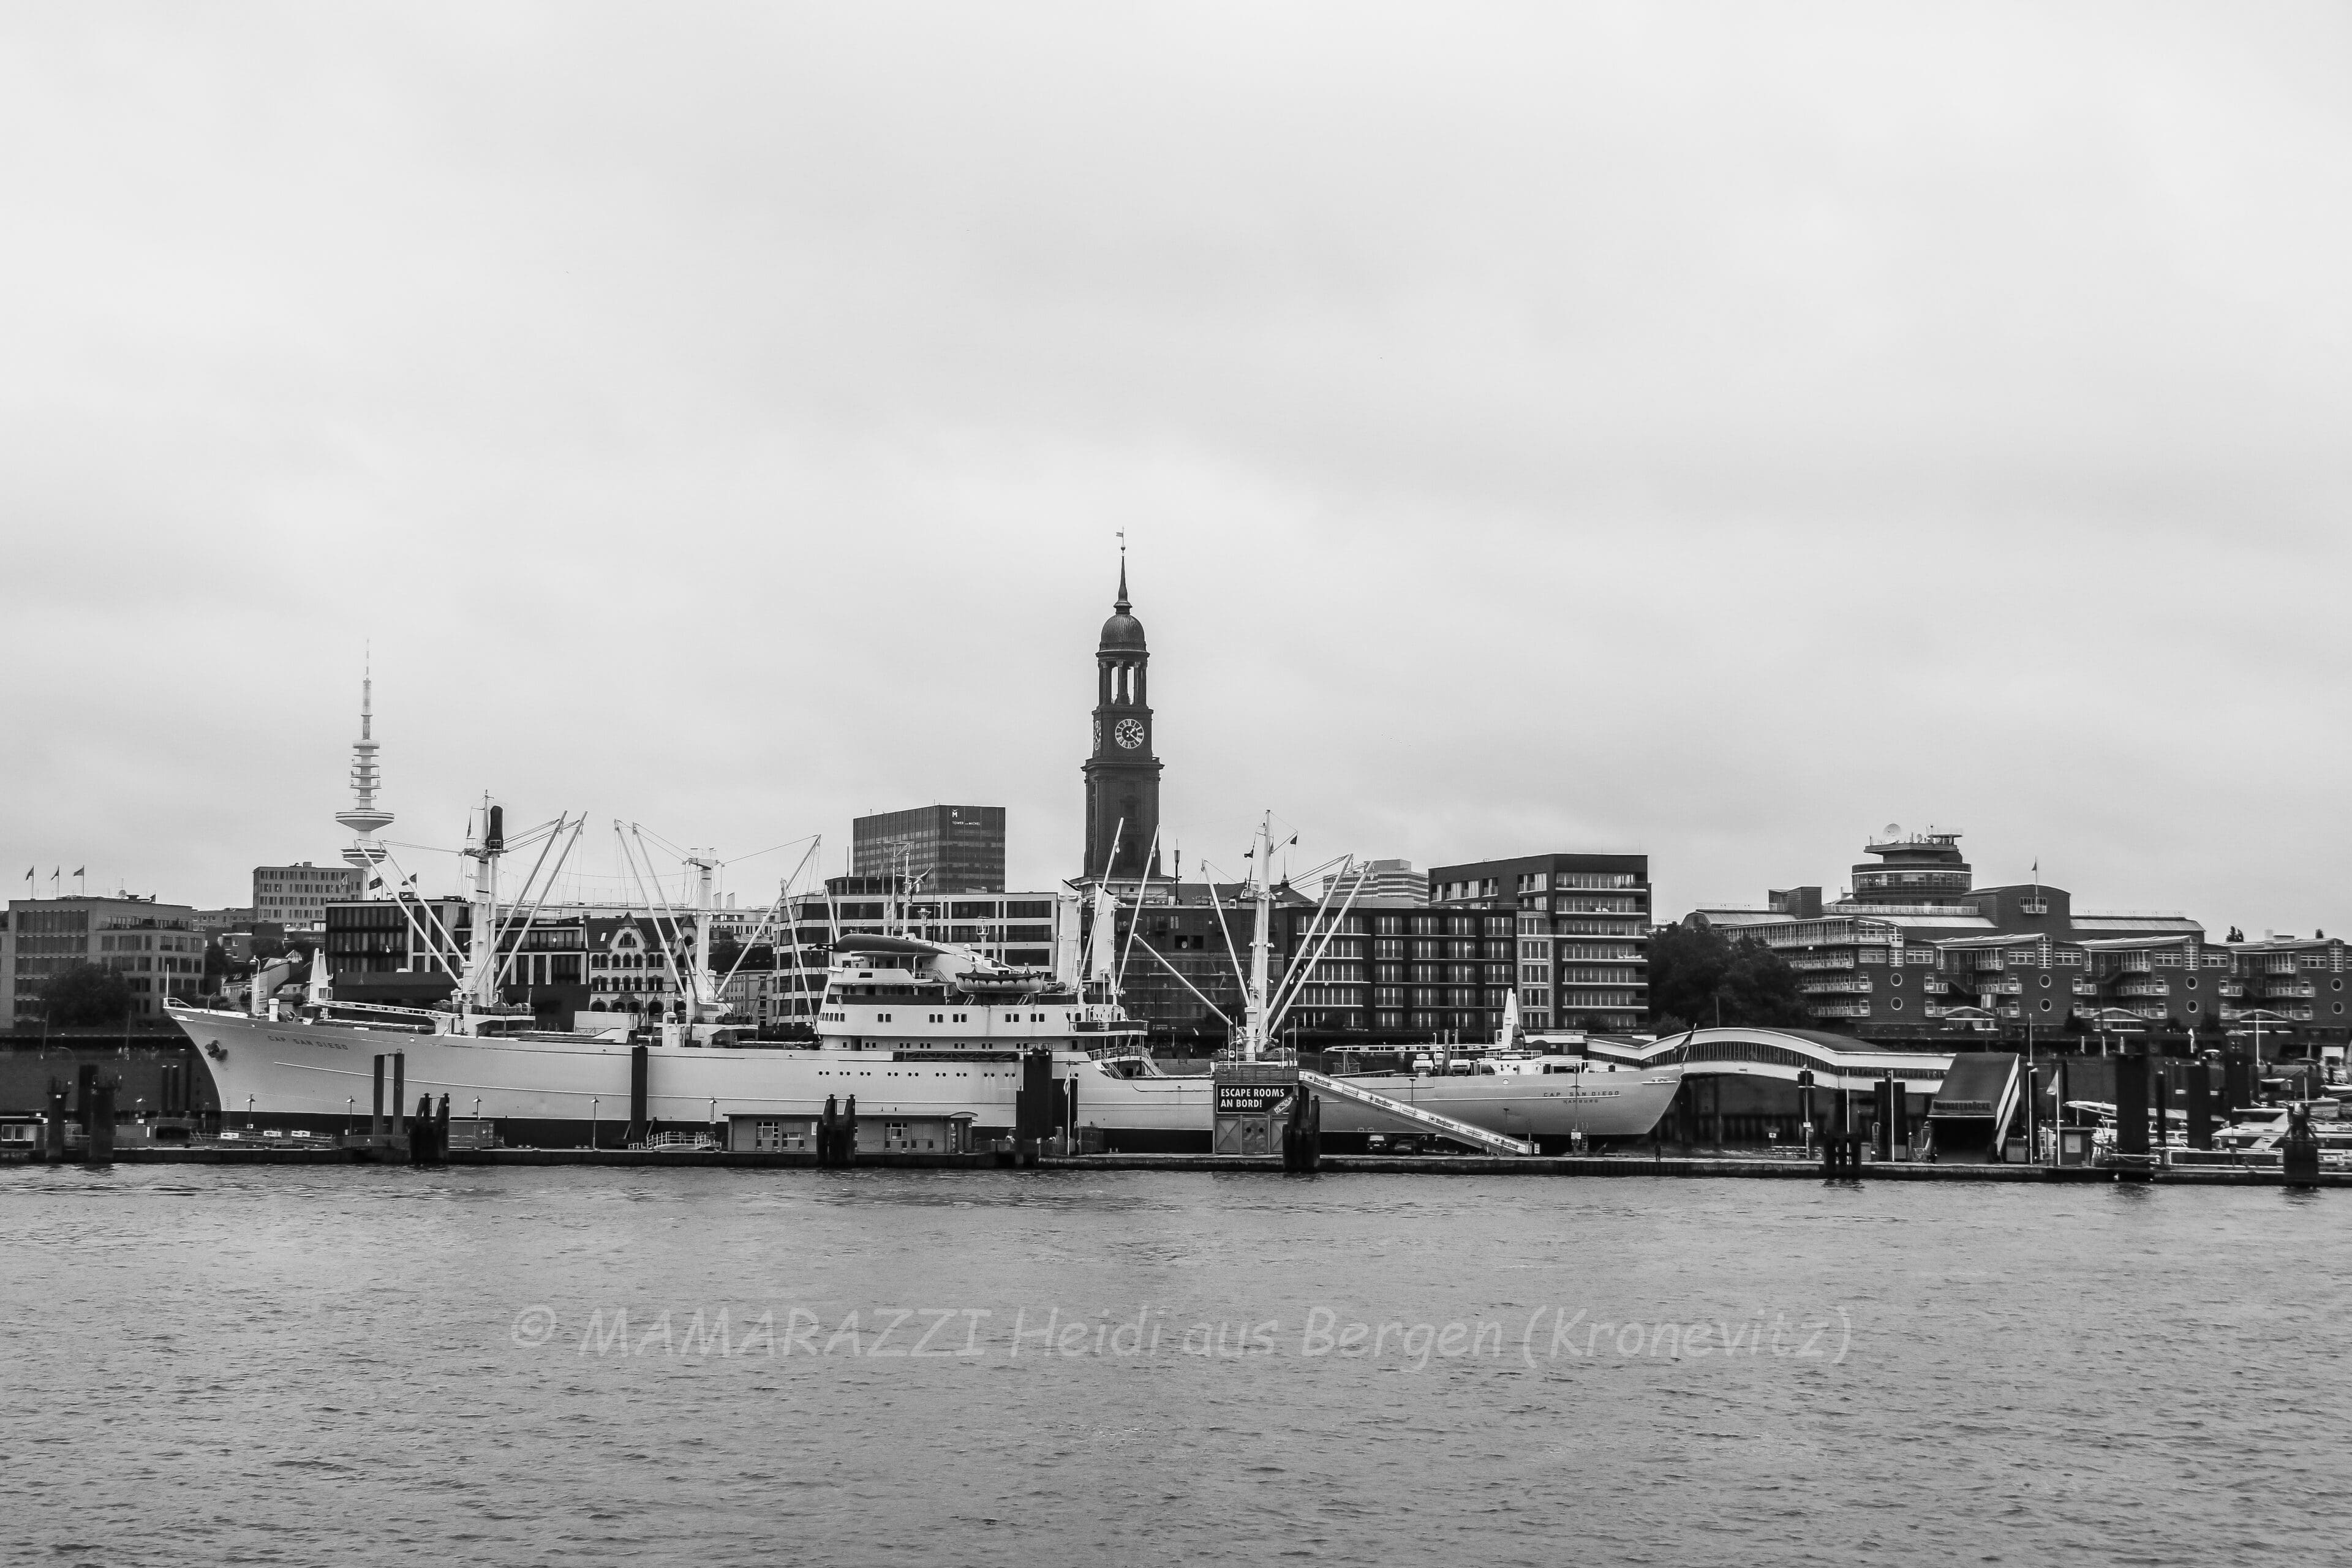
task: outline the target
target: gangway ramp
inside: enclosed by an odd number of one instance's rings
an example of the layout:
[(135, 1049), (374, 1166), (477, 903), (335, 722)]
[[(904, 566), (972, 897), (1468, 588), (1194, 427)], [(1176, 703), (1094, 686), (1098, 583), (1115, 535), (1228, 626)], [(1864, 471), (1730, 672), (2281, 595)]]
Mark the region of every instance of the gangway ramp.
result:
[(2011, 1124), (2025, 1096), (2019, 1054), (2001, 1052), (1963, 1052), (1955, 1055), (1927, 1114), (1939, 1160), (1948, 1163), (2000, 1163)]
[(1462, 1121), (1428, 1110), (1348, 1082), (1302, 1069), (1298, 1074), (1299, 1084), (1396, 1120), (1421, 1131), (1434, 1132), (1492, 1152), (1528, 1156), (1538, 1153), (1536, 1143), (1513, 1139)]

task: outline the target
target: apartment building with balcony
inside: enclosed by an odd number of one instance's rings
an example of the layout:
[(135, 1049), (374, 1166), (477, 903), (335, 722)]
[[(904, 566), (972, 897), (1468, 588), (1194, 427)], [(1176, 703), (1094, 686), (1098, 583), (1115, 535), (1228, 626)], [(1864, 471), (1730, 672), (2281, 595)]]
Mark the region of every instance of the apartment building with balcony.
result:
[[(2104, 998), (2078, 995), (2074, 982), (2091, 972), (2082, 954), (2095, 942), (2203, 944), (2204, 929), (2193, 920), (2173, 914), (2079, 912), (2066, 889), (2038, 881), (1978, 888), (1955, 831), (1906, 834), (1892, 825), (1864, 847), (1874, 859), (1853, 866), (1851, 890), (1832, 900), (1811, 886), (1772, 890), (1767, 906), (1704, 906), (1683, 918), (1685, 924), (1760, 940), (1797, 968), (1809, 1014), (1824, 1026), (1889, 1039), (1925, 1037), (1942, 1032), (1951, 1006), (1983, 1007), (2003, 1022), (2063, 1026), (2077, 1005)], [(2011, 968), (2010, 954), (2017, 954), (2016, 989), (1969, 989), (1976, 976)], [(2023, 972), (2028, 953), (2035, 960), (2030, 996)]]
[(2082, 942), (2089, 984), (2074, 1008), (2074, 1017), (2085, 1027), (2096, 1028), (2124, 1014), (2147, 1030), (2191, 1032), (2234, 1023), (2243, 988), (2236, 952), (2230, 946), (2206, 943), (2200, 935), (2095, 938)]
[(2344, 941), (2317, 935), (2312, 938), (2276, 937), (2232, 944), (2238, 994), (2224, 998), (2223, 1022), (2237, 1026), (2243, 1014), (2258, 1009), (2276, 1015), (2299, 1033), (2319, 1044), (2344, 1045), (2352, 1035), (2352, 975), (2348, 975)]
[(2095, 1010), (2099, 994), (2090, 956), (2082, 943), (2055, 940), (2045, 933), (2010, 933), (1949, 939), (1937, 943), (1935, 971), (1922, 975), (1922, 1017), (1939, 1028), (1958, 1008), (1990, 1014), (1999, 1022), (2051, 1034), (2060, 1033), (2080, 1011)]
[(2122, 937), (2084, 942), (2096, 994), (2076, 1014), (2087, 1026), (2129, 1013), (2150, 1033), (2190, 1035), (2219, 1027), (2244, 1033), (2258, 1021), (2290, 1052), (2295, 1044), (2340, 1047), (2352, 1035), (2352, 977), (2347, 977), (2344, 944), (2339, 939), (2280, 937), (2248, 942), (2209, 943), (2199, 937)]
[[(1629, 1032), (1647, 1027), (1649, 1008), (1648, 955), (1654, 904), (1647, 856), (1555, 853), (1433, 868), (1429, 872), (1429, 909), (1449, 921), (1444, 938), (1412, 937), (1399, 997), (1406, 1028), (1454, 1030), (1466, 1037), (1498, 1030), (1506, 1003), (1516, 989), (1523, 1027), (1532, 1030), (1586, 1028), (1599, 1032)], [(1422, 957), (1420, 943), (1442, 940), (1445, 956), (1434, 962)], [(1475, 933), (1452, 930), (1456, 917), (1476, 925)]]

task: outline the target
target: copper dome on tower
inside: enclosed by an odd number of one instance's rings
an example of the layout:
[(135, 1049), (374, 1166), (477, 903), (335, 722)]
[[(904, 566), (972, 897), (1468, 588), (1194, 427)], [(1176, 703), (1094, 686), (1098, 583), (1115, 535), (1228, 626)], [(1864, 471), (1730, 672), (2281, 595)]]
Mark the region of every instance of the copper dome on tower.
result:
[(1114, 607), (1116, 613), (1104, 623), (1098, 647), (1100, 651), (1132, 649), (1141, 651), (1146, 649), (1145, 631), (1139, 619), (1131, 614), (1124, 565), (1122, 558), (1118, 590)]

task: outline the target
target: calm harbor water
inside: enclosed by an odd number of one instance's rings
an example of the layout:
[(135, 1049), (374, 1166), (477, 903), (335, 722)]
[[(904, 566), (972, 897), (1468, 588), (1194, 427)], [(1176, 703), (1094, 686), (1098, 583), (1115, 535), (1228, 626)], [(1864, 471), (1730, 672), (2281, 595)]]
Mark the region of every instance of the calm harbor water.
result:
[(1230, 1558), (1378, 1563), (2315, 1562), (2352, 1549), (2352, 1194), (1737, 1182), (1157, 1173), (80, 1169), (0, 1170), (1, 1295), (8, 1333), (5, 1556), (42, 1563), (1149, 1563)]

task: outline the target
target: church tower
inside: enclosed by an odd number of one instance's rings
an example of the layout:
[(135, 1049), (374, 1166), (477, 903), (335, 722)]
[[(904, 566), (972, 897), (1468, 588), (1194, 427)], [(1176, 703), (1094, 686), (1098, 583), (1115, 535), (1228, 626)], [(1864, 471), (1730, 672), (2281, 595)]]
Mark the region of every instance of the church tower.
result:
[(1114, 615), (1103, 624), (1097, 651), (1097, 702), (1094, 711), (1093, 749), (1083, 768), (1087, 799), (1086, 847), (1080, 877), (1127, 881), (1160, 874), (1152, 845), (1160, 822), (1159, 788), (1162, 765), (1153, 753), (1152, 716), (1148, 702), (1148, 652), (1143, 626), (1130, 613), (1123, 553)]

